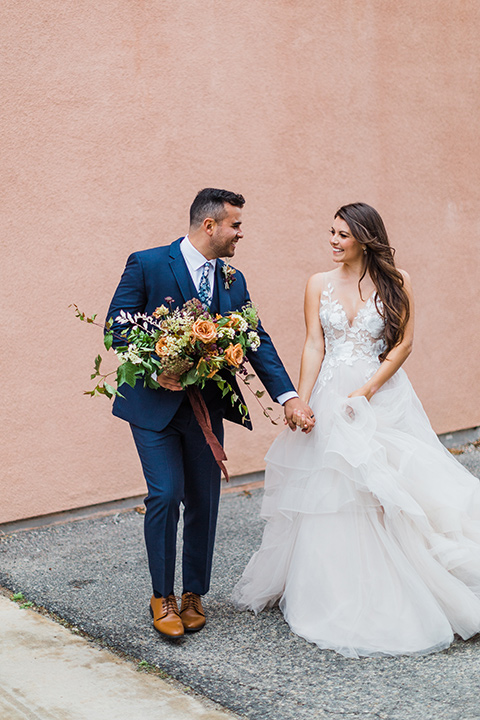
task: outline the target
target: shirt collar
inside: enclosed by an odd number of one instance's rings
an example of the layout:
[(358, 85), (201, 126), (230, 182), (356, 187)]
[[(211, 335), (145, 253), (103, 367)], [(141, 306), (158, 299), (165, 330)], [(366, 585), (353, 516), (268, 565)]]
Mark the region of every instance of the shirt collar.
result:
[[(189, 239), (188, 235), (186, 235), (179, 246), (185, 259), (192, 268), (194, 270), (199, 270), (204, 265), (207, 260), (192, 244)], [(216, 259), (208, 260), (215, 270), (216, 264)]]

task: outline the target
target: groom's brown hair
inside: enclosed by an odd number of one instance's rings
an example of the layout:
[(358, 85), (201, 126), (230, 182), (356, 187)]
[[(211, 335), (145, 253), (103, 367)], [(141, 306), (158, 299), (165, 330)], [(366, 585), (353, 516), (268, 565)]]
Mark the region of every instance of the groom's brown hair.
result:
[(227, 203), (233, 206), (242, 208), (245, 203), (244, 197), (240, 194), (221, 189), (211, 188), (204, 188), (196, 196), (190, 208), (190, 227), (198, 227), (206, 217), (211, 217), (218, 222), (222, 220), (226, 214), (224, 205)]

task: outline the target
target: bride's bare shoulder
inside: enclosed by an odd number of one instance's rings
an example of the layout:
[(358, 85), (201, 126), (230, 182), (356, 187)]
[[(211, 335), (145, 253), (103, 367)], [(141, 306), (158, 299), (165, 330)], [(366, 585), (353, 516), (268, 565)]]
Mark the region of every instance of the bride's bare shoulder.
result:
[(310, 277), (307, 284), (307, 289), (313, 292), (320, 294), (327, 286), (331, 279), (332, 273), (333, 271), (329, 271), (325, 272), (320, 272), (315, 274)]

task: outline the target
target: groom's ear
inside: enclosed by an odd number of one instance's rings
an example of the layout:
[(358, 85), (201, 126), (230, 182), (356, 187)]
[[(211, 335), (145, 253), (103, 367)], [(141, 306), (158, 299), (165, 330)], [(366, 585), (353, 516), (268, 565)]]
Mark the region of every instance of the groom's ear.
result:
[(208, 217), (206, 218), (205, 218), (202, 224), (203, 226), (204, 231), (210, 236), (212, 235), (216, 225), (216, 223), (215, 219)]

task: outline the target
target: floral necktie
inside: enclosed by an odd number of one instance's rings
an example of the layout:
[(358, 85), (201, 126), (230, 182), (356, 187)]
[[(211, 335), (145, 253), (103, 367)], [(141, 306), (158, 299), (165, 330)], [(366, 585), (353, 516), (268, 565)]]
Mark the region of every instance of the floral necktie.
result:
[(202, 273), (200, 281), (198, 293), (199, 297), (205, 308), (208, 308), (210, 305), (211, 293), (211, 289), (209, 279), (209, 273), (211, 266), (210, 262), (206, 262), (203, 267)]

